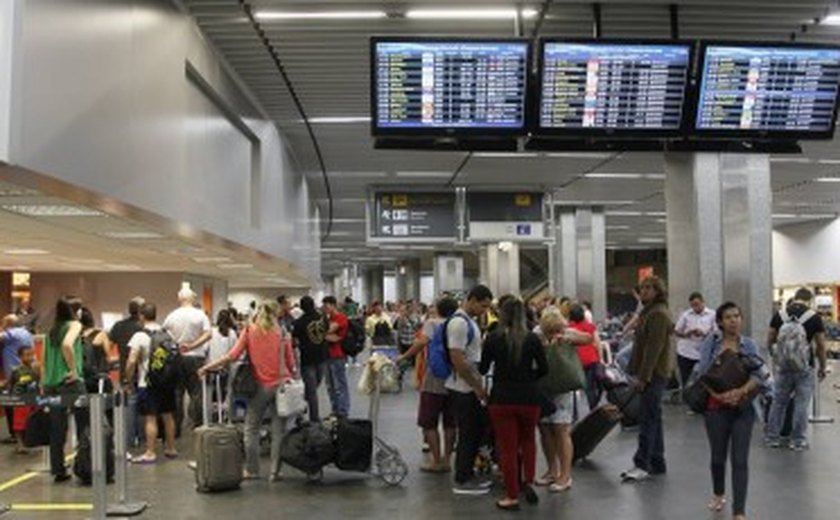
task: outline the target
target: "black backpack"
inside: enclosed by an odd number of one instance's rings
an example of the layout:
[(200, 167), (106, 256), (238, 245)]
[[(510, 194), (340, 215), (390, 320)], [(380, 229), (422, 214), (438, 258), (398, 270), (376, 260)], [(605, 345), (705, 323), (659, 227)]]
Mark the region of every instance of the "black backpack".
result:
[(391, 327), (386, 320), (381, 320), (376, 323), (373, 332), (373, 336), (372, 340), (374, 345), (384, 346), (387, 345), (392, 345), (394, 341)]
[(94, 338), (99, 334), (100, 330), (96, 329), (86, 335), (82, 335), (81, 339), (83, 350), (83, 380), (89, 392), (97, 392), (98, 379), (107, 377), (108, 369), (108, 361), (102, 349), (93, 343)]
[(150, 338), (149, 357), (147, 375), (147, 384), (151, 387), (159, 388), (172, 387), (177, 383), (179, 375), (180, 354), (170, 334), (163, 329), (153, 330), (143, 329)]
[(341, 343), (342, 350), (346, 356), (354, 357), (363, 351), (365, 343), (365, 336), (364, 323), (359, 319), (350, 319), (348, 323), (347, 333)]

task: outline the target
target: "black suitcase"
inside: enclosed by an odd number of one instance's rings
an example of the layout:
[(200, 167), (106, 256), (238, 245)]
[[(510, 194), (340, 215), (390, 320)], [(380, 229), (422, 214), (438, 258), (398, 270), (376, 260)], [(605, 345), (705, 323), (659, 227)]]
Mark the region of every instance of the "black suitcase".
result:
[[(88, 486), (92, 485), (92, 450), (90, 430), (90, 426), (85, 426), (81, 438), (78, 439), (78, 444), (73, 466), (73, 472), (83, 485)], [(115, 470), (114, 439), (112, 430), (109, 425), (104, 425), (104, 429), (106, 438), (105, 448), (106, 452), (106, 478), (108, 483), (113, 482)]]
[(623, 409), (620, 420), (623, 427), (631, 427), (637, 425), (640, 414), (641, 406), (641, 399), (639, 394), (628, 384), (623, 384), (610, 389), (607, 393), (607, 398), (608, 402)]
[(336, 430), (336, 448), (335, 465), (342, 470), (364, 472), (370, 469), (373, 446), (373, 433), (372, 422), (368, 420), (352, 419), (345, 419), (338, 422)]
[(335, 461), (335, 444), (332, 437), (332, 433), (327, 427), (320, 423), (304, 423), (296, 426), (282, 438), (280, 450), (280, 458), (282, 462), (309, 475), (316, 474), (322, 467)]
[(572, 440), (574, 448), (574, 454), (573, 461), (582, 460), (589, 456), (600, 443), (615, 427), (621, 420), (623, 413), (632, 406), (634, 401), (639, 402), (639, 395), (628, 385), (622, 388), (628, 389), (619, 399), (619, 404), (606, 404), (597, 408), (572, 427)]

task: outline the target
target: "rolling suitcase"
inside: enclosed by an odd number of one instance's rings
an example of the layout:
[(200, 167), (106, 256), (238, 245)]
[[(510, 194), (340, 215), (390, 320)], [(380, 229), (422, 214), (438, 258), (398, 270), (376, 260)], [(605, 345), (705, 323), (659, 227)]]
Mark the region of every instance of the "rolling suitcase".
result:
[[(243, 478), (243, 444), (241, 436), (237, 428), (231, 424), (222, 424), (222, 406), (218, 407), (218, 415), (219, 423), (211, 424), (210, 402), (206, 378), (202, 380), (202, 405), (204, 425), (195, 430), (196, 436), (195, 454), (197, 459), (196, 474), (196, 489), (200, 492), (216, 492), (239, 489)], [(217, 395), (221, 395), (219, 374), (207, 374), (214, 379), (217, 390)]]
[(637, 425), (640, 413), (641, 403), (640, 396), (631, 388), (629, 384), (623, 384), (610, 389), (607, 393), (607, 398), (608, 402), (618, 407), (622, 407), (622, 412), (620, 420), (622, 427), (631, 427)]
[(572, 440), (574, 448), (574, 462), (588, 457), (621, 420), (623, 410), (631, 404), (634, 399), (638, 401), (638, 395), (628, 385), (629, 395), (624, 395), (624, 400), (620, 405), (606, 404), (597, 408), (572, 427)]

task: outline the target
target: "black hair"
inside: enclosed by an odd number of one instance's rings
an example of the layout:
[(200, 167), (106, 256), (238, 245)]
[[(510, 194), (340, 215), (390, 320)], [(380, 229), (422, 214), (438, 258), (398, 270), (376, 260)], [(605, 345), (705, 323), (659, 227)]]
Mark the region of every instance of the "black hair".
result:
[(334, 296), (330, 295), (326, 295), (322, 300), (323, 305), (324, 304), (328, 304), (334, 306), (338, 305), (337, 304), (337, 300)]
[(139, 316), (141, 306), (143, 302), (142, 298), (136, 297), (129, 301), (128, 308), (128, 312), (130, 316), (135, 318)]
[(74, 321), (78, 319), (78, 311), (81, 309), (82, 305), (81, 299), (74, 296), (63, 296), (57, 301), (55, 311), (55, 323), (57, 324), (69, 321)]
[(569, 310), (569, 320), (576, 323), (581, 322), (585, 320), (585, 310), (583, 306), (576, 303), (572, 304)]
[(80, 310), (80, 315), (79, 319), (84, 329), (95, 328), (95, 320), (92, 312), (88, 308), (83, 306)]
[(140, 314), (145, 321), (152, 321), (156, 320), (157, 316), (156, 305), (150, 302), (147, 302), (142, 305), (140, 310)]
[(689, 302), (694, 301), (692, 300), (698, 299), (702, 301), (704, 301), (704, 299), (701, 293), (696, 291), (691, 293), (688, 299)]
[(281, 305), (283, 305), (287, 303), (287, 296), (283, 294), (280, 294), (276, 299), (277, 303)]
[(438, 314), (442, 318), (447, 318), (453, 315), (457, 311), (458, 307), (458, 301), (451, 297), (445, 296), (437, 300), (435, 304)]
[(716, 309), (716, 321), (719, 326), (723, 323), (723, 317), (726, 312), (732, 309), (737, 309), (740, 315), (741, 311), (740, 307), (735, 303), (731, 301), (727, 301), (721, 305)]
[(311, 296), (305, 295), (300, 300), (300, 307), (305, 313), (309, 314), (315, 311), (315, 304), (314, 300)]
[(808, 289), (803, 287), (797, 290), (793, 299), (805, 302), (809, 302), (812, 300), (813, 296), (812, 292)]
[(480, 284), (475, 286), (468, 292), (466, 300), (484, 301), (493, 299), (493, 295), (491, 290), (487, 286)]
[(228, 309), (221, 309), (217, 314), (216, 324), (219, 330), (219, 333), (226, 338), (229, 334), (230, 330), (236, 328), (231, 313)]

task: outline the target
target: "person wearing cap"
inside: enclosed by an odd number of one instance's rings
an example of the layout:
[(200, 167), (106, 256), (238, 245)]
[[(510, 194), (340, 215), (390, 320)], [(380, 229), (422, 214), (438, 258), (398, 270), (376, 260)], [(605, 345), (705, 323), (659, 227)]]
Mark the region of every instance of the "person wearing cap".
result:
[(177, 421), (180, 425), (183, 403), (183, 393), (188, 392), (190, 399), (188, 413), (192, 426), (196, 427), (202, 425), (201, 400), (201, 382), (197, 374), (198, 369), (206, 362), (208, 352), (207, 344), (212, 335), (210, 322), (206, 314), (194, 306), (196, 295), (189, 287), (183, 287), (178, 293), (179, 307), (167, 316), (162, 326), (170, 334), (177, 345), (181, 354), (181, 363), (182, 375), (177, 392), (178, 400)]

